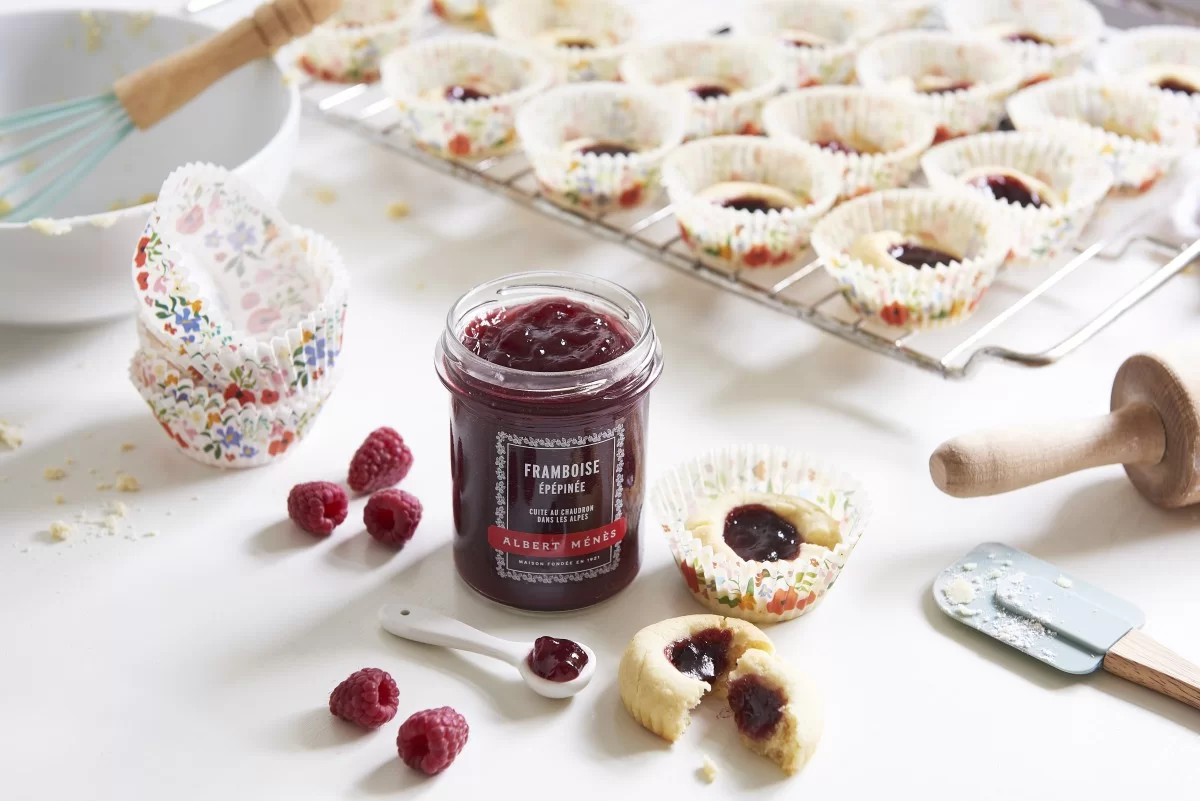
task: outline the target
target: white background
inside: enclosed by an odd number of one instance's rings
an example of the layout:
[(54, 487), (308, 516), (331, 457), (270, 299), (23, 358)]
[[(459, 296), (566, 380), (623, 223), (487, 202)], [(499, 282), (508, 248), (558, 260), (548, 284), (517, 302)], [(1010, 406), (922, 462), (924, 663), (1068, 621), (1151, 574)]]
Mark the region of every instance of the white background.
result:
[[(0, 626), (0, 799), (332, 799), (404, 794), (432, 798), (667, 798), (729, 794), (798, 798), (1194, 798), (1200, 771), (1200, 713), (1104, 674), (1082, 679), (1062, 675), (941, 616), (928, 591), (936, 572), (977, 543), (997, 538), (1140, 603), (1152, 637), (1200, 661), (1200, 518), (1195, 511), (1163, 512), (1145, 502), (1113, 467), (1010, 495), (968, 502), (939, 495), (928, 479), (925, 460), (940, 440), (974, 427), (1103, 412), (1114, 369), (1130, 353), (1196, 330), (1197, 278), (1185, 275), (1062, 365), (1036, 372), (991, 365), (968, 383), (944, 383), (571, 231), (306, 119), (293, 180), (281, 206), (290, 220), (323, 231), (340, 246), (354, 278), (344, 378), (309, 439), (283, 463), (251, 472), (221, 472), (195, 464), (175, 453), (125, 377), (135, 338), (131, 319), (68, 332), (0, 329), (0, 415), (25, 424), (26, 446), (0, 459)], [(683, 740), (670, 749), (627, 717), (614, 686), (618, 656), (636, 629), (667, 616), (698, 612), (653, 528), (646, 527), (645, 567), (635, 584), (612, 602), (581, 614), (540, 618), (509, 613), (478, 598), (456, 579), (451, 560), (446, 396), (433, 371), (432, 348), (451, 300), (477, 282), (523, 269), (583, 269), (624, 283), (646, 300), (665, 346), (667, 367), (651, 401), (650, 475), (708, 444), (775, 441), (829, 456), (868, 485), (876, 515), (836, 589), (814, 614), (769, 630), (780, 651), (812, 674), (825, 689), (828, 722), (821, 747), (804, 774), (790, 780), (737, 745), (729, 724), (706, 707)], [(405, 487), (425, 501), (425, 517), (412, 544), (395, 555), (372, 542), (361, 526), (361, 499), (334, 535), (320, 542), (294, 529), (285, 516), (286, 491), (300, 480), (343, 480), (350, 455), (367, 432), (384, 423), (401, 430), (417, 457)], [(393, 640), (376, 629), (375, 609), (393, 598), (436, 607), (504, 637), (562, 634), (594, 645), (601, 663), (593, 686), (570, 703), (537, 698), (502, 664)], [(470, 743), (449, 772), (427, 781), (397, 761), (393, 740), (400, 720), (420, 708), (454, 705), (471, 723)], [(53, 545), (44, 532), (51, 521), (102, 504), (87, 468), (128, 470), (144, 484), (130, 519), (133, 535)], [(332, 686), (363, 665), (386, 668), (400, 682), (400, 714), (381, 731), (365, 735), (332, 719), (324, 707)], [(721, 5), (675, 2), (646, 9), (655, 30), (704, 30), (722, 19)], [(722, 768), (715, 786), (705, 787), (694, 775), (704, 752)], [(43, 482), (42, 468), (76, 458), (64, 482)], [(392, 222), (384, 209), (396, 199), (411, 203), (411, 217)], [(314, 199), (324, 187), (338, 192), (331, 206)]]

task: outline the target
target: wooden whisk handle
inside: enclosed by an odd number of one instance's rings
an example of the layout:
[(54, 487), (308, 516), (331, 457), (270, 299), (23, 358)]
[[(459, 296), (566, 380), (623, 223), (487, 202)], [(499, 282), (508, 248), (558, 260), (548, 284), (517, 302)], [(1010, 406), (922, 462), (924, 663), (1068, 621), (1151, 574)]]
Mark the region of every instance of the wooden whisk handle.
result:
[(227, 74), (248, 63), (268, 55), (295, 38), (305, 35), (331, 15), (341, 4), (341, 0), (277, 0), (259, 6), (252, 15), (213, 37), (151, 64), (118, 80), (114, 86), (114, 93), (138, 129), (149, 128), (184, 105)]
[(937, 448), (930, 458), (930, 471), (934, 482), (943, 492), (958, 497), (976, 497), (1004, 493), (1085, 469), (1110, 464), (1156, 464), (1162, 460), (1166, 447), (1166, 435), (1161, 417), (1155, 409), (1143, 403), (1133, 403), (1102, 417), (1043, 426), (971, 433), (948, 441)]

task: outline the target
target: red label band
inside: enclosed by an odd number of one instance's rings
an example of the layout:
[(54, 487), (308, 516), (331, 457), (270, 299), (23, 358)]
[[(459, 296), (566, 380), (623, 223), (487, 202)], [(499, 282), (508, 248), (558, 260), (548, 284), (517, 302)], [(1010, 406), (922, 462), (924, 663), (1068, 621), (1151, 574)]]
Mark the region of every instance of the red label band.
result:
[(622, 517), (606, 525), (585, 531), (569, 534), (543, 535), (518, 532), (494, 526), (488, 528), (488, 541), (492, 548), (503, 552), (546, 559), (580, 556), (609, 548), (622, 541), (626, 532), (626, 520)]

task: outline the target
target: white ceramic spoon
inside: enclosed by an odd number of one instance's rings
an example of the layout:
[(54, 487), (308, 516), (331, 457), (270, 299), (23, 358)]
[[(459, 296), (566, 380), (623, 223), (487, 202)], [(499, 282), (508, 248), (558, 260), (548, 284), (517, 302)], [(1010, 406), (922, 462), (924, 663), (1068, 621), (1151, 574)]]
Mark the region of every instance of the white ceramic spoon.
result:
[(401, 603), (389, 603), (379, 610), (379, 620), (383, 628), (395, 636), (409, 640), (453, 649), (469, 651), (502, 660), (516, 667), (525, 683), (542, 696), (558, 699), (568, 698), (580, 692), (588, 685), (595, 671), (596, 657), (591, 648), (579, 642), (588, 659), (578, 677), (564, 682), (551, 681), (534, 674), (527, 661), (534, 644), (500, 639), (473, 628), (455, 619), (422, 607)]

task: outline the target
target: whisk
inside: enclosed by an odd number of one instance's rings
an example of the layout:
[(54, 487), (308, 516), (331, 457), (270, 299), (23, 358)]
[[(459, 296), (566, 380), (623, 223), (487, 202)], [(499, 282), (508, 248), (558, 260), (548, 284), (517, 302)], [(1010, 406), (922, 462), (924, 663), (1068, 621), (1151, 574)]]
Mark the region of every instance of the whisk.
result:
[[(0, 186), (0, 222), (24, 222), (47, 212), (136, 128), (145, 131), (181, 107), (230, 72), (273, 51), (327, 19), (341, 4), (341, 0), (274, 0), (225, 31), (119, 79), (109, 93), (52, 104), (0, 116), (0, 137), (48, 126), (57, 126), (0, 155), (0, 168), (17, 162), (62, 142), (63, 148), (22, 176)], [(15, 204), (10, 198), (15, 196), (23, 198)]]

